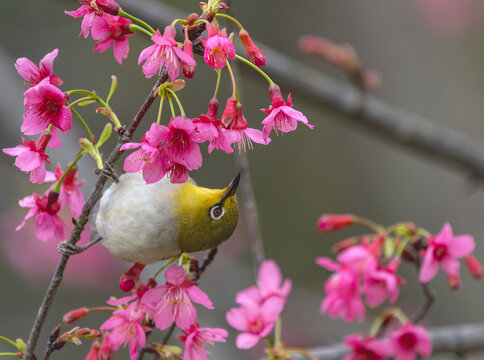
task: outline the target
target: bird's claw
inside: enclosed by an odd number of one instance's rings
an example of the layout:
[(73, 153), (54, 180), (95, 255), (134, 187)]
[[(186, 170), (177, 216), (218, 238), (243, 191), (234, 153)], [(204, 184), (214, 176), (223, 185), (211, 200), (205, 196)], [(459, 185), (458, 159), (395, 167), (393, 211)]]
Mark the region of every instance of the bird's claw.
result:
[(119, 183), (119, 177), (112, 166), (106, 162), (103, 169), (96, 169), (95, 172), (97, 175), (101, 174), (107, 178), (112, 180), (116, 183)]
[(83, 252), (85, 249), (82, 247), (77, 246), (66, 241), (61, 241), (63, 242), (58, 243), (57, 247), (59, 252), (63, 255), (70, 256), (78, 254)]

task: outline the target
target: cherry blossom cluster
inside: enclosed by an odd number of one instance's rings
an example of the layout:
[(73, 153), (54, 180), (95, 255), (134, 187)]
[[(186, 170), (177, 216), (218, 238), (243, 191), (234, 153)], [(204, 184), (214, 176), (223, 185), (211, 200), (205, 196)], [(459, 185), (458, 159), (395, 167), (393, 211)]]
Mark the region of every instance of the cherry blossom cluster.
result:
[[(476, 243), (471, 235), (454, 235), (450, 224), (446, 223), (436, 236), (410, 223), (399, 223), (386, 228), (364, 218), (349, 214), (325, 214), (318, 220), (317, 226), (324, 234), (355, 224), (362, 225), (370, 229), (372, 233), (345, 239), (336, 244), (332, 249), (337, 255), (335, 261), (327, 257), (318, 257), (316, 263), (333, 273), (324, 285), (326, 296), (321, 304), (320, 313), (326, 313), (335, 318), (341, 318), (347, 322), (364, 320), (367, 307), (378, 307), (387, 300), (389, 304), (394, 304), (399, 296), (401, 287), (406, 281), (397, 274), (402, 262), (412, 263), (420, 269), (418, 279), (424, 286), (437, 275), (439, 267), (445, 272), (450, 289), (457, 289), (460, 283), (459, 260), (463, 257), (471, 275), (477, 279), (482, 278), (482, 266), (472, 254)], [(398, 359), (414, 359), (419, 355), (427, 357), (431, 355), (432, 349), (430, 338), (425, 329), (408, 319), (402, 311), (396, 308), (384, 311), (376, 320), (368, 337), (360, 334), (347, 336), (345, 343), (353, 352), (345, 359), (356, 359), (362, 356), (373, 359), (381, 359), (393, 356)], [(390, 334), (387, 339), (380, 338), (384, 326)], [(426, 313), (417, 315), (416, 320), (420, 320)]]

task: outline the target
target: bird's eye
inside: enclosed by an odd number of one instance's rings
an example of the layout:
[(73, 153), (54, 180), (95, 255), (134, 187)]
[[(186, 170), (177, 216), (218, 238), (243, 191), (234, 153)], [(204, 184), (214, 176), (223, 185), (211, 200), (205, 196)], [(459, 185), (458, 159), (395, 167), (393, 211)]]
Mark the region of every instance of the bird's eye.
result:
[(224, 214), (224, 208), (217, 205), (213, 207), (212, 207), (210, 211), (210, 215), (213, 220), (220, 220)]

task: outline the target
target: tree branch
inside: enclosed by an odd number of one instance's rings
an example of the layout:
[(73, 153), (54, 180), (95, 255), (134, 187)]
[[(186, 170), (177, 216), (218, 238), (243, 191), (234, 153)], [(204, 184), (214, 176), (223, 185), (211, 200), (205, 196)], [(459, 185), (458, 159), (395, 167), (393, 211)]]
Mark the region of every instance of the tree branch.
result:
[[(399, 145), (404, 148), (435, 159), (452, 166), (467, 170), (475, 178), (479, 180), (484, 178), (484, 147), (478, 141), (451, 128), (444, 126), (388, 104), (374, 96), (369, 94), (363, 94), (356, 88), (346, 83), (334, 79), (265, 45), (258, 43), (259, 47), (267, 56), (267, 64), (263, 69), (278, 82), (290, 85), (293, 90), (298, 91), (316, 103), (324, 105), (336, 111), (345, 115), (344, 119), (358, 125), (378, 135), (383, 139)], [(179, 10), (162, 3), (149, 1), (121, 0), (121, 4), (155, 23), (169, 23), (173, 17), (182, 17)], [(252, 70), (242, 66), (241, 70), (253, 74)]]
[[(468, 324), (456, 326), (446, 326), (434, 328), (429, 331), (432, 340), (433, 348), (433, 355), (444, 353), (455, 353), (460, 354), (480, 351), (484, 350), (484, 323), (477, 323), (475, 324)], [(338, 360), (349, 354), (349, 349), (341, 343), (330, 346), (308, 349), (309, 353), (317, 359), (326, 360)], [(300, 360), (305, 359), (300, 355), (294, 354), (290, 356), (295, 360)]]

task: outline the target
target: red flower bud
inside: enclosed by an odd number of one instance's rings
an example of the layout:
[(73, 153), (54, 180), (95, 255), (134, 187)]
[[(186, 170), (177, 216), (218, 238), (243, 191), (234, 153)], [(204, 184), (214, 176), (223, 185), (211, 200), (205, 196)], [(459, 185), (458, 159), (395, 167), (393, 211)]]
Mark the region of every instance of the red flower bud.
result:
[(338, 230), (341, 228), (349, 226), (353, 224), (353, 215), (349, 214), (338, 215), (336, 214), (323, 214), (317, 222), (317, 227), (324, 233)]
[(459, 289), (460, 285), (460, 278), (459, 276), (451, 275), (447, 274), (447, 281), (448, 285), (451, 290), (455, 290)]
[[(186, 63), (182, 61), (182, 71), (184, 76), (189, 79), (192, 79), (194, 75), (195, 71), (195, 66), (191, 66)], [(183, 47), (183, 51), (193, 59), (193, 57), (192, 42), (188, 39), (187, 38), (184, 42)]]
[(249, 61), (258, 66), (264, 66), (266, 63), (265, 58), (265, 54), (255, 45), (250, 36), (248, 32), (244, 28), (239, 32), (239, 36), (244, 46)]
[(90, 312), (90, 311), (87, 307), (84, 307), (70, 311), (64, 315), (62, 319), (64, 323), (64, 324), (68, 325), (82, 318)]
[(136, 263), (129, 269), (123, 274), (120, 280), (120, 287), (122, 291), (127, 292), (131, 291), (136, 285), (140, 277), (141, 273), (146, 265), (138, 263)]
[(481, 263), (472, 255), (469, 255), (465, 257), (465, 262), (469, 271), (469, 272), (474, 279), (478, 279), (482, 278), (483, 272), (483, 267)]

